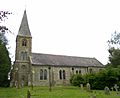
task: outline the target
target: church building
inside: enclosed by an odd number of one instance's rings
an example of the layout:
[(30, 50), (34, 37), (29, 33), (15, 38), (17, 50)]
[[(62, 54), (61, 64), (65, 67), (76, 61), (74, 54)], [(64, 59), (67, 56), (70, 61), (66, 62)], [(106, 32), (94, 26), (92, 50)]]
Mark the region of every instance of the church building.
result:
[(70, 85), (70, 77), (74, 74), (81, 74), (81, 75), (89, 73), (97, 72), (102, 69), (104, 68), (103, 64), (100, 62), (95, 58), (82, 57), (72, 56), (58, 55), (39, 53), (32, 53), (32, 38), (27, 18), (26, 10), (25, 9), (23, 16), (16, 40), (16, 45), (15, 60), (12, 73), (12, 78), (11, 83), (17, 84), (15, 83), (17, 83), (20, 85), (24, 85), (43, 86), (47, 86), (50, 84), (54, 86), (59, 85)]

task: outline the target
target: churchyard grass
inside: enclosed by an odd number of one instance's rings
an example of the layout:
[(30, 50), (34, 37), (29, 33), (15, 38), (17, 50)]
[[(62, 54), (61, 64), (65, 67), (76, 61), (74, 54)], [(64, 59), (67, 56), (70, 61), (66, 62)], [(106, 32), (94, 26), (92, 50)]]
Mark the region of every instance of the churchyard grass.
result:
[(116, 92), (115, 91), (111, 91), (110, 94), (111, 95), (106, 95), (104, 94), (104, 90), (93, 90), (92, 92), (88, 92), (85, 90), (80, 90), (80, 88), (78, 87), (68, 86), (64, 86), (66, 87), (53, 87), (51, 92), (49, 92), (49, 88), (47, 87), (34, 87), (33, 90), (29, 87), (19, 88), (21, 89), (11, 88), (0, 88), (0, 98), (27, 98), (27, 91), (30, 90), (31, 96), (31, 98), (93, 98), (90, 96), (95, 95), (96, 95), (96, 98), (120, 98), (120, 95), (116, 95)]

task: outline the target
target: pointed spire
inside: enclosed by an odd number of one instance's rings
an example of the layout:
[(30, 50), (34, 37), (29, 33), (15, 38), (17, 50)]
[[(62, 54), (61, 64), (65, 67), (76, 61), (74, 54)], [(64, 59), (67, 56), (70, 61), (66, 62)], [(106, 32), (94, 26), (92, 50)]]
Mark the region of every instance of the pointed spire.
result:
[(31, 35), (28, 23), (26, 11), (25, 9), (23, 16), (19, 30), (18, 35), (22, 36), (26, 36), (31, 37)]

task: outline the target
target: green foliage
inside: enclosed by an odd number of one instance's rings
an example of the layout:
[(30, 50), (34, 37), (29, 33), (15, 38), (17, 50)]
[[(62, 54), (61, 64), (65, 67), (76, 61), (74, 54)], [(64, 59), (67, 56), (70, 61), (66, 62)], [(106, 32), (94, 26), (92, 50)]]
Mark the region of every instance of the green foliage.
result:
[(104, 89), (105, 86), (108, 86), (110, 88), (114, 86), (114, 84), (119, 84), (119, 81), (118, 77), (120, 74), (120, 73), (116, 72), (119, 70), (116, 68), (110, 68), (103, 70), (98, 73), (96, 73), (92, 79), (92, 82), (90, 76), (89, 79), (91, 81), (89, 81), (91, 85), (92, 89)]
[(5, 87), (9, 85), (8, 74), (10, 71), (11, 65), (11, 61), (9, 57), (9, 53), (7, 49), (5, 44), (0, 40), (0, 87), (4, 86)]
[(6, 37), (4, 32), (0, 32), (0, 43), (3, 44), (7, 45), (8, 41)]
[(109, 56), (110, 65), (113, 67), (118, 67), (116, 66), (120, 65), (120, 49), (110, 48), (109, 51), (110, 55)]
[[(6, 31), (8, 34), (8, 32), (12, 32), (5, 26), (0, 26), (0, 87), (5, 87), (9, 86), (9, 82), (10, 82), (8, 79), (8, 74), (10, 71), (11, 65), (11, 61), (9, 55), (9, 53), (6, 47), (6, 46), (8, 43), (8, 41), (5, 35)], [(7, 11), (0, 11), (0, 24), (3, 20), (4, 23), (5, 19), (9, 18), (8, 17), (8, 15), (13, 14), (11, 12)]]
[(80, 86), (80, 84), (84, 84), (84, 79), (81, 74), (75, 74), (77, 75), (73, 75), (70, 80), (70, 83), (75, 86)]
[(8, 15), (13, 14), (11, 12), (7, 11), (0, 11), (0, 21), (4, 21), (5, 18), (8, 19)]
[(120, 33), (118, 33), (115, 31), (112, 35), (110, 40), (108, 40), (108, 43), (109, 47), (114, 47), (119, 48), (120, 42)]
[(109, 48), (108, 51), (110, 55), (109, 56), (109, 63), (107, 65), (114, 67), (118, 67), (116, 66), (120, 65), (120, 33), (118, 33), (115, 31), (112, 35), (110, 40), (108, 40), (108, 44)]
[(86, 74), (81, 76), (77, 75), (72, 76), (70, 82), (71, 80), (71, 84), (75, 86), (79, 86), (81, 83), (84, 84), (88, 83), (89, 82), (91, 86), (92, 89), (102, 90), (106, 87), (104, 86), (108, 86), (110, 88), (114, 86), (114, 84), (116, 84), (120, 86), (120, 67), (116, 68), (108, 67), (106, 69), (102, 70), (98, 73)]
[[(0, 24), (3, 20), (4, 23), (5, 19), (8, 19), (8, 15), (11, 15), (12, 13), (13, 12), (5, 11), (0, 11)], [(2, 33), (6, 33), (7, 32), (11, 33), (11, 31), (5, 26), (0, 25), (0, 35)]]

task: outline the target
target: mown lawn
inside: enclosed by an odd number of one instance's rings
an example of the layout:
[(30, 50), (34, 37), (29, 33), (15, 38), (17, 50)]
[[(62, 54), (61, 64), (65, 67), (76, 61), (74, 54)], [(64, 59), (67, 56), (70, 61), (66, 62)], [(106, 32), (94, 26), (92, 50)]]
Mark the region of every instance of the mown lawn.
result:
[(80, 90), (80, 88), (78, 87), (74, 87), (71, 86), (67, 87), (56, 87), (52, 88), (52, 90), (53, 91), (49, 92), (48, 87), (34, 87), (32, 91), (30, 87), (25, 87), (20, 89), (12, 88), (0, 88), (0, 98), (27, 98), (27, 93), (28, 89), (29, 89), (32, 96), (30, 97), (33, 98), (91, 98), (92, 95), (96, 95), (96, 98), (120, 98), (120, 95), (116, 95), (116, 92), (110, 92), (110, 95), (106, 95), (105, 96), (104, 91), (95, 91), (95, 90), (91, 93), (92, 92), (87, 92), (84, 90)]

